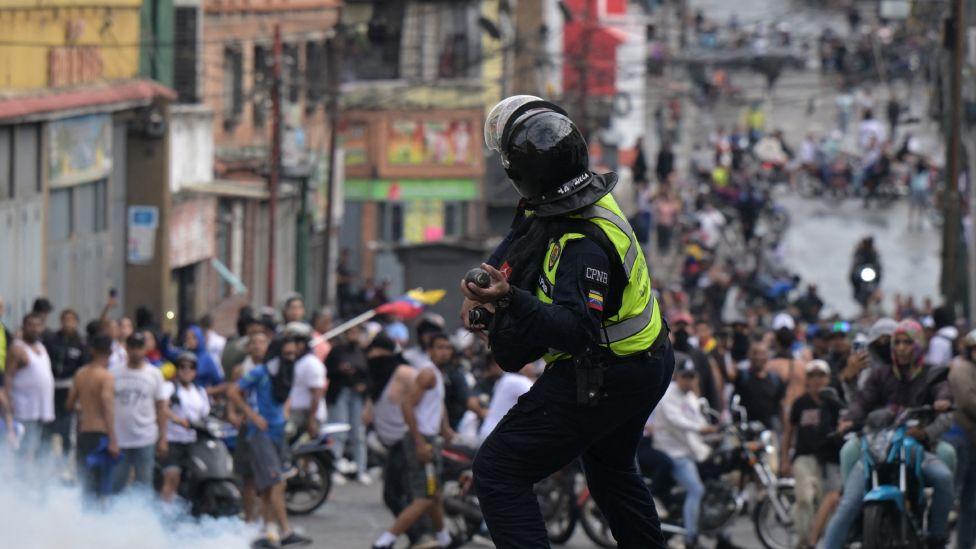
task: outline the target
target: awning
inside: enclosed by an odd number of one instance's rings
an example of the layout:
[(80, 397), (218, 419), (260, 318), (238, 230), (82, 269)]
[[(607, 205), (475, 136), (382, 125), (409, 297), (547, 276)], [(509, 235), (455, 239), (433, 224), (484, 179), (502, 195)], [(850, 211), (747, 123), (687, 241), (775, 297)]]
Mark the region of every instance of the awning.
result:
[(5, 123), (27, 122), (99, 112), (110, 112), (149, 105), (157, 97), (173, 100), (178, 96), (174, 90), (152, 81), (138, 79), (60, 89), (47, 89), (24, 92), (14, 92), (0, 96), (0, 122)]
[[(259, 181), (237, 180), (215, 180), (211, 182), (181, 184), (179, 192), (202, 194), (244, 199), (267, 200), (270, 196), (266, 183)], [(279, 185), (279, 198), (288, 198), (298, 194), (295, 184), (282, 181)]]

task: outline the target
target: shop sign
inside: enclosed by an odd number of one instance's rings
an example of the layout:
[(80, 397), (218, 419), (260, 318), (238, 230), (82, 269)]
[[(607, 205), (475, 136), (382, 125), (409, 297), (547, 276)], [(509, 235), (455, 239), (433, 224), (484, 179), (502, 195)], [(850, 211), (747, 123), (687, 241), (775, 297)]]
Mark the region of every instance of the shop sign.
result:
[(188, 200), (175, 205), (171, 210), (169, 226), (169, 261), (171, 270), (209, 259), (216, 255), (216, 198), (211, 197)]
[(398, 167), (406, 166), (421, 167), (467, 167), (476, 165), (477, 160), (475, 153), (480, 152), (480, 148), (472, 145), (480, 144), (475, 133), (475, 128), (469, 119), (423, 120), (401, 118), (391, 120), (387, 126), (386, 153), (388, 165)]
[(54, 121), (48, 124), (48, 181), (50, 187), (66, 186), (105, 178), (109, 176), (112, 168), (112, 120), (110, 115), (98, 114), (77, 117)]

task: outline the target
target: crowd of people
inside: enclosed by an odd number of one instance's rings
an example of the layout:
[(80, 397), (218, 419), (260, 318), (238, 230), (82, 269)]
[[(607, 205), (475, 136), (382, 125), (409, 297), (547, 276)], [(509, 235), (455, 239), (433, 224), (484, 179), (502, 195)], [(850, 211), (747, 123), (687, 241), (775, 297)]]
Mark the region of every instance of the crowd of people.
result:
[[(383, 500), (395, 518), (373, 547), (392, 547), (400, 535), (408, 535), (417, 547), (448, 547), (452, 544), (441, 505), (440, 450), (446, 442), (477, 447), (545, 367), (531, 363), (519, 373), (504, 373), (480, 339), (464, 332), (446, 333), (443, 318), (428, 313), (415, 322), (412, 339), (399, 318), (381, 317), (326, 341), (320, 336), (333, 325), (329, 309), (308, 316), (300, 296), (290, 296), (281, 310), (243, 308), (236, 333), (225, 337), (192, 324), (173, 341), (154, 326), (145, 310), (136, 322), (111, 319), (111, 306), (81, 334), (77, 314), (64, 309), (57, 331), (47, 328), (51, 304), (41, 297), (19, 327), (4, 327), (4, 390), (0, 393), (5, 445), (23, 464), (51, 454), (63, 472), (73, 471), (86, 494), (97, 500), (131, 488), (153, 489), (155, 468), (162, 472), (155, 488), (163, 502), (175, 499), (189, 446), (196, 438), (192, 424), (215, 414), (241, 429), (233, 455), (243, 494), (245, 519), (264, 523), (267, 546), (310, 543), (291, 528), (284, 506), (284, 483), (294, 468), (288, 457), (289, 437), (304, 433), (315, 436), (324, 422), (349, 423), (352, 428), (334, 447), (339, 464), (335, 481), (373, 482), (367, 460), (367, 438), (374, 434), (385, 449)], [(938, 420), (911, 433), (932, 451), (922, 470), (934, 490), (930, 528), (934, 547), (946, 544), (949, 512), (958, 503), (958, 548), (972, 547), (976, 482), (974, 391), (976, 384), (976, 333), (950, 309), (899, 297), (891, 317), (823, 318), (816, 292), (804, 294), (784, 308), (754, 307), (742, 318), (726, 322), (701, 303), (661, 295), (676, 355), (675, 379), (658, 409), (649, 419), (637, 461), (658, 485), (676, 483), (686, 489), (683, 519), (689, 533), (688, 544), (696, 544), (697, 515), (704, 488), (697, 466), (713, 451), (701, 436), (721, 430), (721, 423), (702, 413), (697, 400), (702, 397), (727, 420), (732, 396), (737, 395), (751, 418), (779, 434), (779, 473), (796, 479), (795, 527), (802, 546), (814, 546), (822, 536), (828, 548), (842, 547), (863, 493), (857, 440), (845, 442), (838, 434), (857, 428), (872, 409), (930, 404), (942, 413)], [(950, 381), (925, 390), (923, 373), (934, 366), (951, 366)], [(823, 387), (834, 387), (846, 405), (822, 398)]]

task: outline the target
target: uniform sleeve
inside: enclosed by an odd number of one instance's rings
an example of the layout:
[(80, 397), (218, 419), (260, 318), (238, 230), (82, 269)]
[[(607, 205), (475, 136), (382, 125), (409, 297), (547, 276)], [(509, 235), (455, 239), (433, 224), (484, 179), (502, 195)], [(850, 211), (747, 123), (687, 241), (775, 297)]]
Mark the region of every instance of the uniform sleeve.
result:
[(521, 340), (516, 343), (525, 345), (526, 340), (537, 346), (554, 349), (576, 355), (580, 354), (603, 340), (600, 328), (607, 299), (610, 265), (609, 259), (600, 247), (588, 239), (570, 241), (565, 247), (557, 269), (552, 294), (553, 304), (545, 304), (527, 291), (514, 287), (508, 313)]

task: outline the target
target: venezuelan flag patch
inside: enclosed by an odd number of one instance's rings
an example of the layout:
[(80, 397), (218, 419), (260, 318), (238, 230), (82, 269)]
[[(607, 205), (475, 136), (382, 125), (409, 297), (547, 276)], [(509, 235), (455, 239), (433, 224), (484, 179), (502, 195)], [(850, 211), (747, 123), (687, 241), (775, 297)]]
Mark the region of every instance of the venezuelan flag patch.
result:
[(587, 296), (587, 306), (592, 309), (601, 312), (604, 310), (604, 296), (600, 291), (596, 290), (589, 290)]

